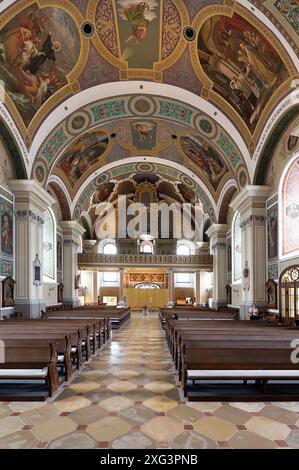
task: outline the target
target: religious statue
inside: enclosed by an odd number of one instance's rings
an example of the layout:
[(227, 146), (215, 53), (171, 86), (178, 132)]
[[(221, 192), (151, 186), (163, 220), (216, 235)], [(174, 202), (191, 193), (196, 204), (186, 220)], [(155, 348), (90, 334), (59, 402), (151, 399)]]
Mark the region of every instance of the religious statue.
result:
[(250, 309), (249, 308), (250, 319), (253, 320), (257, 320), (259, 317), (259, 311), (254, 303)]
[(243, 271), (243, 289), (246, 290), (250, 290), (250, 272), (248, 264), (248, 261), (246, 261), (245, 267)]

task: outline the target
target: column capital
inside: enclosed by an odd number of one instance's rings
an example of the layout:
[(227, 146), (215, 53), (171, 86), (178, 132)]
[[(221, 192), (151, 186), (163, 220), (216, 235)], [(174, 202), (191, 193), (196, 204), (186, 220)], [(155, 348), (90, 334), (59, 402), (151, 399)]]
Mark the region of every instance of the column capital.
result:
[(213, 239), (216, 238), (226, 238), (226, 236), (228, 229), (229, 228), (227, 224), (213, 224), (206, 232), (206, 233), (208, 236), (208, 237)]
[(86, 231), (79, 222), (75, 221), (65, 221), (60, 223), (60, 227), (62, 228), (64, 237), (66, 239), (76, 240), (86, 232)]
[(197, 242), (197, 247), (200, 253), (209, 253), (209, 242)]
[(44, 188), (39, 185), (33, 180), (13, 180), (8, 183), (9, 190), (13, 193), (15, 198), (16, 206), (20, 206), (29, 208), (31, 206), (35, 207), (43, 213), (48, 207), (52, 207), (56, 201)]
[(92, 252), (97, 243), (97, 240), (83, 240), (83, 247), (84, 251)]
[(269, 186), (261, 186), (251, 185), (253, 186), (248, 186), (235, 196), (230, 205), (231, 208), (236, 211), (240, 211), (244, 212), (251, 209), (264, 209), (265, 205), (270, 193), (271, 189)]

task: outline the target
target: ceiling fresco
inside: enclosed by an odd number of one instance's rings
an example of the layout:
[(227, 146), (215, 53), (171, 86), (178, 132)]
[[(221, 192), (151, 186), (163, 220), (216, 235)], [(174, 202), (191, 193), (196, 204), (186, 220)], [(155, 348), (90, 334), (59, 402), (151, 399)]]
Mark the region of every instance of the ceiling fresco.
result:
[(85, 180), (94, 172), (100, 173), (102, 167), (130, 157), (149, 156), (162, 158), (169, 161), (176, 162), (191, 169), (204, 183), (217, 201), (225, 182), (232, 178), (238, 181), (237, 175), (242, 167), (248, 181), (249, 179), (245, 163), (238, 148), (224, 129), (203, 113), (173, 100), (167, 101), (158, 97), (133, 95), (129, 97), (119, 97), (112, 101), (96, 102), (80, 110), (61, 123), (57, 127), (42, 145), (31, 175), (42, 185), (46, 186), (51, 177), (55, 176), (61, 180), (72, 198), (80, 191)]
[(17, 3), (13, 8), (0, 15), (0, 78), (4, 85), (8, 107), (12, 108), (13, 114), (21, 131), (38, 128), (40, 119), (59, 101), (73, 92), (74, 81), (81, 73), (85, 65), (84, 56), (87, 57), (88, 53), (89, 43), (80, 33), (79, 25), (83, 18), (78, 10), (70, 2), (62, 1), (50, 1), (34, 2), (26, 0)]
[[(239, 190), (252, 181), (267, 142), (263, 136), (268, 132), (278, 109), (285, 114), (295, 103), (283, 104), (292, 92), (291, 84), (299, 78), (299, 5), (298, 0), (138, 0), (8, 0), (5, 4), (0, 1), (0, 98), (0, 116), (9, 116), (11, 134), (16, 136), (16, 144), (23, 156), (22, 168), (42, 186), (60, 188), (76, 215), (86, 199), (112, 197), (119, 188), (128, 192), (129, 185), (120, 185), (124, 175), (136, 173), (142, 157), (163, 159), (165, 166), (152, 163), (159, 178), (164, 178), (159, 192), (191, 200), (199, 198), (215, 219), (217, 206), (231, 181)], [(194, 187), (185, 182), (174, 165), (185, 167), (201, 182)], [(293, 152), (299, 147), (297, 133), (288, 136), (287, 153)], [(102, 168), (130, 159), (131, 163), (119, 174), (116, 166), (110, 173)], [(137, 85), (133, 93), (115, 90), (114, 84)], [(91, 35), (82, 34), (84, 21), (92, 25)], [(194, 28), (194, 37), (185, 35), (186, 28)]]
[[(80, 212), (79, 218), (82, 214), (88, 214), (93, 225), (97, 218), (96, 211), (98, 204), (108, 202), (112, 204), (117, 204), (119, 195), (126, 196), (126, 200), (127, 204), (141, 202), (145, 203), (149, 198), (151, 202), (172, 204), (177, 203), (181, 204), (186, 203), (196, 204), (201, 202), (195, 190), (190, 188), (186, 183), (190, 183), (187, 181), (184, 183), (178, 181), (174, 178), (169, 179), (165, 179), (165, 175), (161, 176), (150, 172), (142, 172), (132, 175), (119, 175), (112, 181), (101, 184), (90, 197), (87, 198)], [(76, 211), (79, 214), (78, 208)]]
[(70, 146), (65, 154), (60, 158), (55, 167), (55, 173), (67, 182), (67, 186), (73, 189), (83, 176), (87, 177), (91, 173), (93, 168), (97, 167), (103, 155), (111, 145), (109, 147), (109, 137), (104, 131), (93, 131), (95, 132), (90, 132), (76, 139), (75, 143)]
[[(289, 76), (295, 75), (297, 71), (286, 50), (279, 44), (274, 35), (251, 14), (237, 2), (201, 1), (196, 3), (182, 0), (105, 0), (73, 1), (23, 0), (16, 2), (11, 2), (12, 6), (0, 14), (0, 78), (4, 83), (7, 94), (7, 104), (29, 148), (42, 119), (66, 98), (97, 84), (116, 81), (143, 79), (183, 87), (195, 93), (218, 105), (218, 100), (210, 93), (203, 76), (199, 71), (203, 68), (205, 77), (212, 79), (214, 90), (242, 117), (246, 142), (260, 133), (259, 124), (260, 112), (250, 112), (257, 101), (259, 111), (272, 94), (274, 83), (276, 88)], [(282, 20), (286, 38), (289, 32), (296, 35), (298, 31), (298, 2), (293, 0), (277, 0), (273, 6), (273, 1), (259, 2), (269, 17), (271, 10), (277, 30), (281, 30), (278, 19)], [(95, 32), (87, 39), (80, 30), (85, 19), (93, 23)], [(196, 30), (194, 40), (190, 41), (183, 35), (184, 28), (192, 24)], [(235, 119), (223, 106), (229, 118)], [(296, 46), (293, 39), (288, 45)], [(273, 74), (278, 75), (275, 84)], [(235, 89), (231, 86), (235, 78)], [(190, 90), (190, 82), (195, 88)]]
[[(216, 221), (216, 204), (208, 191), (203, 189), (196, 180), (188, 176), (187, 172), (183, 173), (184, 167), (180, 170), (173, 167), (165, 161), (165, 163), (136, 162), (128, 163), (124, 165), (120, 164), (102, 173), (98, 176), (93, 178), (91, 182), (83, 186), (83, 191), (77, 194), (73, 202), (73, 217), (78, 220), (82, 211), (88, 211), (91, 203), (94, 197), (98, 198), (98, 190), (103, 200), (102, 202), (111, 201), (120, 184), (120, 190), (127, 193), (131, 185), (126, 188), (124, 181), (129, 181), (134, 184), (134, 189), (133, 193), (128, 193), (134, 195), (137, 186), (147, 181), (151, 184), (156, 185), (161, 198), (169, 198), (183, 202), (190, 202), (195, 200), (202, 203), (206, 211), (213, 220)], [(171, 185), (175, 185), (175, 191), (169, 189), (164, 186), (160, 187), (161, 182), (167, 182)], [(112, 184), (116, 185), (112, 188)]]
[(213, 16), (204, 23), (199, 33), (198, 43), (199, 59), (205, 73), (213, 83), (213, 90), (224, 98), (238, 113), (242, 117), (249, 129), (253, 132), (264, 108), (270, 97), (289, 76), (286, 68), (272, 44), (250, 23), (235, 13), (232, 18), (225, 16)]

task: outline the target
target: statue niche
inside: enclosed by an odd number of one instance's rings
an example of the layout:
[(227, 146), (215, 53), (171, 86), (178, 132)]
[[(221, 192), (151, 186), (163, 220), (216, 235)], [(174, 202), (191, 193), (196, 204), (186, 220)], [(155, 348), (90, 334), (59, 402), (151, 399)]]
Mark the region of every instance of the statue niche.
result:
[(61, 283), (57, 286), (57, 302), (59, 303), (63, 303), (64, 293), (64, 285), (65, 284)]
[(274, 280), (271, 279), (266, 283), (265, 288), (266, 286), (266, 291), (267, 307), (270, 309), (276, 309), (277, 307), (277, 285)]
[(13, 278), (11, 277), (6, 277), (2, 282), (2, 307), (5, 308), (10, 307), (14, 307), (15, 303), (14, 302), (14, 294), (15, 282)]
[(227, 305), (231, 305), (232, 303), (232, 288), (231, 284), (227, 284), (226, 289), (226, 299)]

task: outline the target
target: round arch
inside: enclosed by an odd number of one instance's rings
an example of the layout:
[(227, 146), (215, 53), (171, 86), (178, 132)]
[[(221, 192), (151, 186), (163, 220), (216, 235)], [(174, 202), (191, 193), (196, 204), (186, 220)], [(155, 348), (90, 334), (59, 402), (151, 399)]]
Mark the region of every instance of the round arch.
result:
[(71, 205), (71, 213), (74, 218), (74, 212), (83, 194), (86, 195), (88, 187), (98, 179), (102, 174), (107, 173), (112, 170), (115, 175), (116, 169), (122, 167), (126, 168), (126, 165), (134, 163), (135, 164), (154, 164), (158, 165), (162, 168), (169, 168), (177, 171), (195, 183), (198, 195), (207, 211), (212, 208), (215, 218), (217, 213), (217, 207), (211, 194), (202, 181), (192, 171), (178, 163), (155, 157), (141, 156), (140, 157), (128, 158), (118, 162), (110, 163), (95, 172), (86, 180), (77, 193)]
[(122, 81), (117, 82), (102, 84), (85, 90), (68, 99), (54, 110), (51, 114), (41, 125), (33, 140), (30, 151), (30, 173), (32, 170), (34, 162), (40, 151), (40, 142), (45, 142), (46, 138), (52, 133), (57, 126), (57, 123), (62, 123), (78, 110), (94, 103), (99, 101), (109, 99), (113, 100), (114, 98), (135, 95), (140, 96), (149, 95), (172, 100), (174, 99), (188, 106), (188, 105), (207, 115), (227, 132), (229, 136), (236, 136), (234, 142), (242, 154), (251, 177), (253, 171), (251, 158), (245, 140), (236, 127), (225, 114), (214, 105), (210, 103), (203, 98), (187, 90), (171, 85), (161, 83), (138, 81)]

